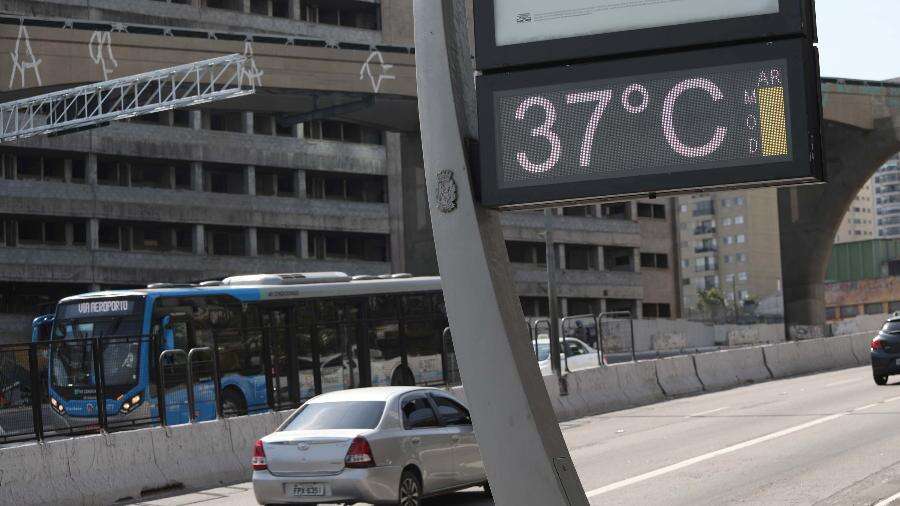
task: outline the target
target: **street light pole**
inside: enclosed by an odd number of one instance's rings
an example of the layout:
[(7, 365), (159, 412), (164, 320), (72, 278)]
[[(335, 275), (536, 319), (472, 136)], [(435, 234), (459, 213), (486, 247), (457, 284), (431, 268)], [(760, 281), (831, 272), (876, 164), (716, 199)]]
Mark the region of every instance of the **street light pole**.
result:
[(544, 209), (545, 223), (545, 241), (548, 282), (548, 302), (550, 325), (550, 359), (552, 372), (559, 379), (561, 395), (566, 391), (565, 382), (562, 378), (562, 371), (560, 355), (562, 351), (560, 343), (559, 309), (556, 282), (556, 271), (557, 267), (556, 250), (553, 239), (553, 209)]

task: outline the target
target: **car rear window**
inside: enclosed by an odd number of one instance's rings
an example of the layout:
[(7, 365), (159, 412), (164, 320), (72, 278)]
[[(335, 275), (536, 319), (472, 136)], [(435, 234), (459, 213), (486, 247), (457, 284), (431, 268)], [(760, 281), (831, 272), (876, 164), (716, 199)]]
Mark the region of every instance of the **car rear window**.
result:
[(372, 429), (377, 426), (382, 416), (385, 406), (385, 402), (379, 401), (356, 401), (352, 402), (340, 402), (308, 403), (299, 410), (282, 430), (285, 431), (304, 430), (349, 429)]
[(900, 333), (900, 321), (894, 321), (892, 322), (886, 322), (882, 330), (883, 332), (890, 333)]

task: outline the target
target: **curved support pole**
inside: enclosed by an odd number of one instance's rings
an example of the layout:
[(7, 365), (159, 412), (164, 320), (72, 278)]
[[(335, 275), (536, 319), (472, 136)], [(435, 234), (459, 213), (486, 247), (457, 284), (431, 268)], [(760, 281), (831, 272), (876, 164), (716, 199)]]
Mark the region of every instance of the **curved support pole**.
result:
[(498, 505), (568, 505), (587, 506), (588, 502), (566, 447), (530, 344), (529, 335), (511, 273), (498, 213), (480, 207), (474, 202), (463, 138), (475, 138), (473, 71), (468, 43), (465, 3), (457, 0), (414, 0), (419, 108), (427, 189), (437, 255), (454, 344), (484, 463)]

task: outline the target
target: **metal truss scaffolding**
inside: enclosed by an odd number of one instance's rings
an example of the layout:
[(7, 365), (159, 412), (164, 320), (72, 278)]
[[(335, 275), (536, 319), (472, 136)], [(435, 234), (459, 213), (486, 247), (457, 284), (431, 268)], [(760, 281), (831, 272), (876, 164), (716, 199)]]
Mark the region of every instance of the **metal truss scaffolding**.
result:
[(256, 80), (252, 71), (252, 58), (238, 54), (221, 57), (59, 91), (0, 104), (0, 143), (40, 135), (57, 134), (61, 132), (85, 129), (113, 121), (183, 107), (244, 96), (255, 92)]

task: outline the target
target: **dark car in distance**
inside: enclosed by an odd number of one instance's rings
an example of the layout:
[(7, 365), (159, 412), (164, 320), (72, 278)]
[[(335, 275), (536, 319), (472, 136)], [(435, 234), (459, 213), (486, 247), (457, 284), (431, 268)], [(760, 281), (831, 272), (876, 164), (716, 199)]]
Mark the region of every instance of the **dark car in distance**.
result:
[(878, 335), (871, 341), (871, 360), (874, 382), (879, 385), (885, 385), (890, 375), (900, 374), (900, 313), (894, 313), (885, 323)]

